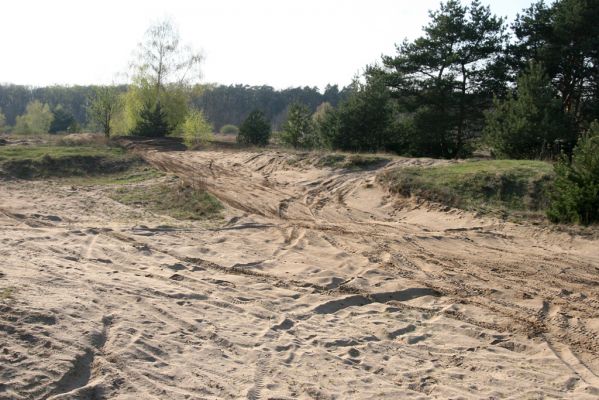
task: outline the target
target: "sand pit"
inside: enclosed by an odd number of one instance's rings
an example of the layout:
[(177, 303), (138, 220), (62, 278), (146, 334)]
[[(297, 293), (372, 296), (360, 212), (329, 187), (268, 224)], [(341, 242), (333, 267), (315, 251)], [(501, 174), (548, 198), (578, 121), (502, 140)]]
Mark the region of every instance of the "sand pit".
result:
[[(104, 187), (74, 187), (51, 182), (0, 182), (0, 399), (246, 399), (555, 398), (591, 399), (599, 397), (599, 241), (542, 227), (518, 225), (457, 210), (443, 211), (392, 196), (375, 181), (380, 170), (349, 171), (318, 168), (309, 162), (292, 163), (283, 152), (145, 152), (150, 163), (187, 179), (200, 181), (227, 206), (223, 223), (180, 221), (110, 200)], [(433, 165), (441, 161), (397, 158), (380, 169), (414, 165)]]

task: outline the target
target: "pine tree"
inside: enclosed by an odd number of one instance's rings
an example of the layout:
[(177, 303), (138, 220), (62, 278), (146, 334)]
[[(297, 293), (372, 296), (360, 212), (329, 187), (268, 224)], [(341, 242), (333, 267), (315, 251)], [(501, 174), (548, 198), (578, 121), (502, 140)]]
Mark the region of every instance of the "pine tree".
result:
[(501, 93), (504, 89), (504, 70), (501, 59), (507, 39), (504, 20), (492, 14), (489, 7), (476, 0), (464, 7), (459, 0), (448, 0), (441, 3), (440, 9), (430, 13), (430, 23), (424, 27), (424, 35), (411, 42), (405, 41), (397, 46), (397, 56), (383, 56), (386, 80), (403, 113), (414, 116), (411, 122), (414, 133), (422, 137), (415, 136), (411, 151), (415, 156), (461, 157), (469, 153), (469, 144), (481, 133), (484, 110), (490, 105), (493, 94)]
[(161, 106), (160, 101), (153, 105), (149, 102), (145, 104), (140, 113), (140, 119), (131, 134), (135, 136), (156, 137), (163, 137), (168, 135), (172, 130), (170, 126), (168, 125), (166, 115)]
[(338, 111), (338, 132), (332, 141), (335, 148), (352, 151), (375, 151), (388, 149), (393, 141), (390, 130), (392, 124), (393, 110), (389, 91), (381, 80), (375, 77), (370, 77), (365, 85), (354, 81), (353, 92), (346, 101), (340, 104)]
[(267, 120), (263, 112), (255, 110), (249, 114), (240, 127), (239, 133), (236, 140), (240, 143), (253, 145), (264, 146), (268, 144), (271, 132), (270, 124)]
[(53, 118), (48, 132), (50, 133), (69, 132), (75, 124), (75, 120), (72, 114), (64, 109), (62, 106), (59, 105), (52, 110)]
[(581, 136), (573, 152), (571, 163), (565, 155), (555, 166), (556, 178), (552, 202), (547, 214), (551, 221), (561, 223), (580, 223), (586, 225), (599, 221), (599, 122), (595, 121), (591, 125), (589, 131)]
[(319, 148), (328, 149), (332, 149), (334, 138), (339, 134), (339, 118), (337, 110), (328, 102), (324, 102), (319, 105), (312, 117)]
[(311, 114), (307, 106), (300, 103), (293, 103), (290, 107), (287, 119), (283, 125), (282, 129), (281, 140), (286, 144), (296, 148), (312, 148), (318, 146), (314, 125), (311, 118)]
[(486, 123), (485, 132), (487, 141), (493, 148), (497, 155), (512, 158), (546, 158), (552, 156), (562, 148), (571, 149), (574, 143), (573, 132), (566, 116), (562, 111), (561, 102), (557, 97), (541, 65), (532, 62), (528, 69), (518, 80), (517, 93), (503, 101), (494, 100), (494, 109), (486, 114)]

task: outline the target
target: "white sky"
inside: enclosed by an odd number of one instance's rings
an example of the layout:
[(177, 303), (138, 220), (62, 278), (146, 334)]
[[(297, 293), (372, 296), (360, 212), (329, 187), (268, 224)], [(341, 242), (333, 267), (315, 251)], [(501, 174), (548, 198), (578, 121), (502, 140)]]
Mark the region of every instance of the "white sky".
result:
[[(203, 67), (204, 81), (226, 84), (239, 83), (254, 85), (266, 84), (279, 88), (308, 85), (322, 88), (328, 83), (345, 85), (368, 64), (378, 61), (381, 54), (394, 54), (394, 45), (406, 37), (412, 39), (419, 36), (421, 27), (427, 23), (427, 10), (438, 8), (439, 0), (187, 0), (86, 0), (2, 0), (0, 4), (0, 82), (33, 85), (110, 83), (118, 79), (117, 74), (125, 72), (133, 51), (149, 25), (167, 16), (178, 25), (182, 41), (202, 49), (206, 57)], [(483, 0), (483, 4), (490, 4), (494, 13), (512, 20), (515, 15), (530, 4), (532, 0)]]

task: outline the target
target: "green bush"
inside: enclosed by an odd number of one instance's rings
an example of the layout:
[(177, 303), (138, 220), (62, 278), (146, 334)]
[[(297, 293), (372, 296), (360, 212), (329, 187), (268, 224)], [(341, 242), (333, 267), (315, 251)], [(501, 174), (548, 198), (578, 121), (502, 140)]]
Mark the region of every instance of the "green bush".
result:
[(241, 126), (237, 138), (238, 143), (263, 146), (267, 145), (269, 141), (271, 133), (271, 127), (263, 112), (256, 110), (250, 113)]
[(591, 124), (590, 130), (579, 139), (573, 152), (571, 162), (564, 155), (555, 166), (556, 180), (551, 205), (547, 213), (550, 220), (557, 223), (578, 223), (586, 225), (599, 221), (599, 123), (596, 121)]
[(192, 110), (187, 116), (182, 126), (182, 134), (185, 144), (189, 146), (201, 145), (205, 145), (213, 139), (213, 127), (207, 120), (201, 110)]
[(232, 134), (236, 135), (239, 133), (239, 129), (237, 126), (230, 124), (225, 124), (227, 125), (223, 125), (220, 129), (220, 133), (223, 134)]

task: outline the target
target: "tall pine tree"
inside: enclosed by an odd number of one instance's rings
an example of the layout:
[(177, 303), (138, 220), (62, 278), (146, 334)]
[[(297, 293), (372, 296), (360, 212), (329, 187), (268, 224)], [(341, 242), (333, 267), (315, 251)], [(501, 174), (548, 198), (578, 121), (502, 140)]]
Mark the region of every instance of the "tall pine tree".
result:
[(541, 65), (532, 62), (528, 69), (519, 77), (516, 93), (503, 101), (495, 100), (493, 109), (487, 113), (485, 131), (487, 140), (497, 155), (512, 158), (547, 158), (555, 156), (562, 150), (570, 150), (575, 142), (567, 116), (562, 111), (560, 100), (556, 96), (555, 92)]
[(482, 132), (483, 111), (489, 107), (493, 94), (503, 92), (504, 72), (503, 53), (507, 38), (503, 19), (493, 15), (488, 7), (482, 6), (479, 0), (474, 1), (468, 6), (462, 6), (459, 0), (448, 0), (436, 11), (430, 13), (430, 23), (424, 27), (424, 35), (412, 42), (405, 41), (397, 47), (397, 56), (383, 56), (386, 80), (403, 111), (413, 115), (413, 127), (416, 133), (424, 136), (413, 149), (415, 154), (445, 157), (455, 157), (467, 155), (469, 140), (476, 137)]

